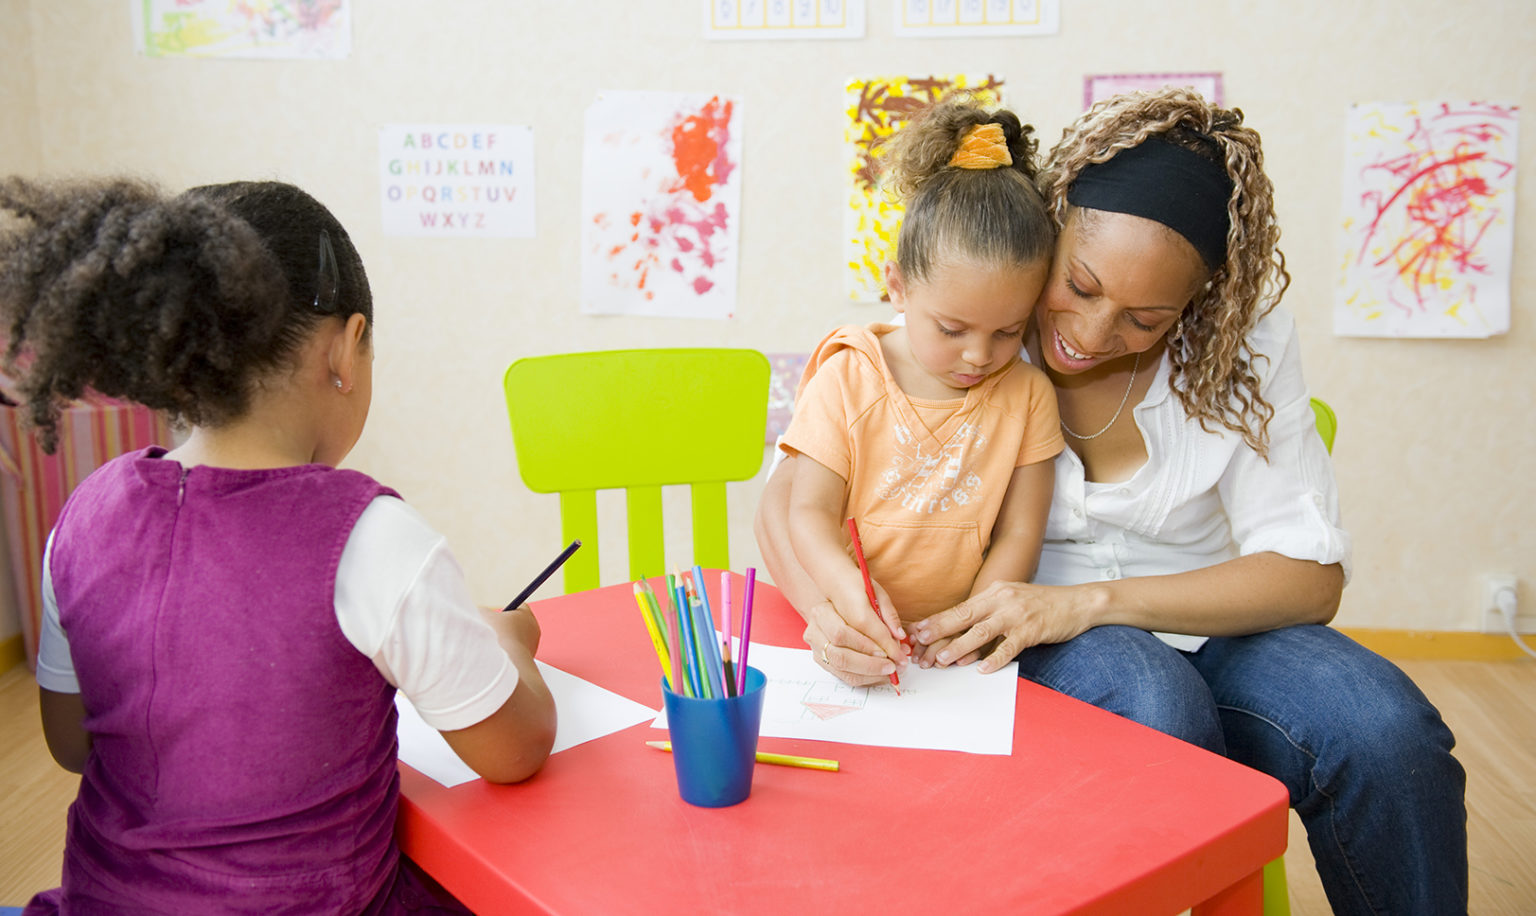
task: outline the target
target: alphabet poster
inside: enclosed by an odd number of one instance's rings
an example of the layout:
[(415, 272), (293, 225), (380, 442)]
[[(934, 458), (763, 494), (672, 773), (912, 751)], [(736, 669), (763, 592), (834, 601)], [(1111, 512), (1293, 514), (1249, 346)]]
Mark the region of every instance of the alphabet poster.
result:
[(724, 319), (735, 311), (739, 262), (741, 171), (741, 107), (739, 99), (719, 95), (636, 91), (602, 92), (586, 112), (582, 172), (582, 263), (581, 310), (587, 313)]
[(1510, 326), (1510, 282), (1513, 247), (1518, 106), (1481, 102), (1354, 104), (1347, 118), (1341, 230), (1341, 272), (1334, 308), (1334, 331), (1341, 336), (1479, 338), (1507, 332)]
[(533, 129), (518, 125), (491, 125), (397, 124), (380, 127), (380, 172), (383, 230), (386, 235), (441, 237), (533, 237), (535, 233)]

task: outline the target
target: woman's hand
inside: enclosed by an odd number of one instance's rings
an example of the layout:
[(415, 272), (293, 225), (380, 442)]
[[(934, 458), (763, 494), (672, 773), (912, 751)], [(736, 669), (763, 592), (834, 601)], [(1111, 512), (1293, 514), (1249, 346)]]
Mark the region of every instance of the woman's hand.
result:
[(968, 664), (980, 658), (978, 667), (984, 674), (996, 670), (1030, 646), (1065, 642), (1094, 625), (1090, 611), (1092, 593), (1084, 586), (1055, 587), (1016, 582), (994, 582), (981, 592), (953, 607), (913, 624), (911, 630), (918, 647), (914, 656), (923, 667)]
[(807, 624), (803, 637), (817, 664), (852, 686), (865, 686), (884, 682), (908, 660), (907, 648), (899, 641), (903, 635), (895, 609), (888, 595), (877, 581), (873, 584), (881, 609), (881, 616), (874, 612), (863, 589), (862, 578), (855, 574), (849, 582), (841, 582), (831, 598), (814, 604), (804, 614)]

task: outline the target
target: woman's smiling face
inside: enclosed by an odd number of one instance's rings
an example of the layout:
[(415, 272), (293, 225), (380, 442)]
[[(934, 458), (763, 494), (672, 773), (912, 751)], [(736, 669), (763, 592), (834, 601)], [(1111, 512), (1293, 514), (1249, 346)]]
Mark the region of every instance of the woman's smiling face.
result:
[(1162, 341), (1193, 296), (1207, 280), (1209, 272), (1191, 244), (1169, 228), (1145, 218), (1120, 213), (1075, 209), (1070, 213), (1059, 239), (1050, 276), (1035, 312), (1042, 356), (1049, 370), (1064, 375), (1081, 374), (1118, 358), (1148, 351)]

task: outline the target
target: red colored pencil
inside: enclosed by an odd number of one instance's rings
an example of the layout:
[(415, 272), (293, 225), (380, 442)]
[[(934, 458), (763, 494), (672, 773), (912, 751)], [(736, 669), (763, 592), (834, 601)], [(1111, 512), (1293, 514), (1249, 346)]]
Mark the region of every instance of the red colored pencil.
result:
[[(872, 582), (862, 548), (855, 519), (850, 516), (847, 520), (847, 527), (851, 538), (856, 560), (863, 578), (867, 597), (872, 609), (880, 616), (881, 610)], [(889, 675), (889, 680), (900, 696), (899, 679), (896, 672), (892, 671)], [(904, 634), (902, 642), (910, 647)]]

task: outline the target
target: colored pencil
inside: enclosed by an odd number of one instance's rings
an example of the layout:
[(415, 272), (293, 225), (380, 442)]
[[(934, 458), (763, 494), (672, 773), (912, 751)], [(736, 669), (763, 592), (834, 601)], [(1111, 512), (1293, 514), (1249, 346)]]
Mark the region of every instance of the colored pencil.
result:
[[(839, 761), (831, 759), (807, 757), (758, 751), (755, 755), (756, 761), (760, 763), (836, 772), (840, 771)], [(646, 741), (647, 746), (669, 752), (673, 749), (670, 741)]]
[(637, 582), (634, 586), (634, 595), (652, 644), (662, 668), (664, 677), (670, 687), (672, 683), (672, 671), (664, 641), (661, 636), (657, 622), (653, 617), (641, 586)]
[(685, 669), (695, 697), (708, 698), (712, 695), (706, 688), (706, 678), (702, 677), (703, 671), (696, 636), (697, 632), (695, 617), (684, 584), (678, 584), (676, 591), (676, 598), (680, 611), (680, 627), (685, 655)]
[[(857, 563), (862, 576), (868, 601), (877, 616), (881, 616), (881, 610), (866, 563), (855, 519), (850, 516), (847, 520), (847, 528), (851, 537)], [(900, 694), (899, 679), (897, 673), (893, 670), (889, 676), (889, 680), (898, 695)]]
[(582, 542), (578, 539), (572, 542), (504, 608), (504, 611), (511, 611), (520, 605), (562, 565), (580, 547)]
[(740, 641), (739, 660), (736, 672), (738, 694), (745, 693), (745, 684), (748, 667), (748, 652), (750, 645), (750, 633), (752, 621), (752, 613), (755, 590), (755, 568), (749, 567), (746, 573), (746, 582), (744, 592), (744, 602)]
[(721, 653), (712, 609), (707, 593), (706, 583), (700, 566), (696, 565), (692, 567), (693, 580), (698, 592), (698, 596), (703, 608), (704, 637), (708, 650), (707, 663), (712, 676), (713, 686), (718, 686), (721, 698), (728, 695), (724, 682), (724, 659)]
[(669, 600), (666, 610), (661, 606), (648, 580), (642, 579), (639, 583), (653, 612), (656, 617), (672, 672), (680, 672), (678, 636), (676, 625), (676, 617)]
[(695, 643), (699, 657), (701, 678), (707, 686), (707, 694), (712, 697), (724, 697), (725, 693), (720, 678), (720, 663), (717, 658), (718, 650), (714, 629), (707, 613), (707, 606), (696, 596), (691, 599), (691, 609), (695, 631)]
[(721, 639), (722, 652), (724, 657), (723, 668), (723, 679), (728, 696), (738, 696), (731, 653), (732, 621), (732, 600), (730, 576), (729, 571), (721, 570), (722, 609), (724, 628)]

